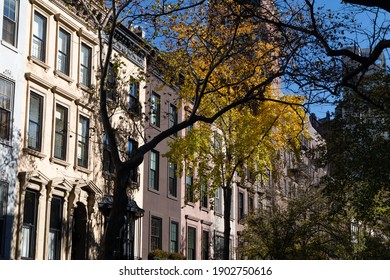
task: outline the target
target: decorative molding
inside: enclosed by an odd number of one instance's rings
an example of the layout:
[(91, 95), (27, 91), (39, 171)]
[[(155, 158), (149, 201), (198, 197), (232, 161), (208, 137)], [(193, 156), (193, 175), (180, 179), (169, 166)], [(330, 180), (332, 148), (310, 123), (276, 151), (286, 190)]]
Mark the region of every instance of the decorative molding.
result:
[(199, 218), (193, 216), (187, 215), (185, 215), (185, 219), (191, 220), (197, 222), (201, 221), (200, 220)]
[(51, 159), (49, 159), (51, 163), (59, 164), (60, 165), (66, 167), (64, 168), (68, 168), (70, 165), (71, 164), (63, 160), (52, 157), (49, 158)]
[(45, 69), (45, 72), (49, 72), (48, 71), (50, 68), (51, 67), (42, 61), (32, 56), (29, 56), (27, 57), (30, 63), (32, 63), (36, 64), (41, 67)]
[(32, 5), (36, 5), (37, 6), (43, 10), (50, 15), (54, 15), (56, 12), (56, 11), (44, 2), (40, 0), (29, 0), (29, 1)]
[(26, 154), (32, 155), (41, 159), (42, 160), (48, 155), (46, 155), (38, 151), (28, 148), (23, 148), (23, 152)]
[(74, 95), (61, 88), (57, 86), (53, 86), (51, 89), (52, 92), (58, 94), (67, 99), (71, 101), (73, 101), (77, 99), (78, 98)]
[(88, 41), (90, 43), (96, 46), (99, 44), (98, 38), (91, 35), (85, 29), (81, 28), (75, 33), (79, 36), (79, 37), (84, 39)]
[(69, 86), (70, 85), (75, 81), (67, 75), (58, 70), (54, 70), (53, 72), (56, 77), (59, 77), (63, 79), (68, 82)]
[(25, 76), (26, 80), (33, 82), (40, 85), (46, 89), (50, 89), (54, 86), (53, 85), (45, 80), (34, 74), (30, 72), (26, 73), (25, 72)]

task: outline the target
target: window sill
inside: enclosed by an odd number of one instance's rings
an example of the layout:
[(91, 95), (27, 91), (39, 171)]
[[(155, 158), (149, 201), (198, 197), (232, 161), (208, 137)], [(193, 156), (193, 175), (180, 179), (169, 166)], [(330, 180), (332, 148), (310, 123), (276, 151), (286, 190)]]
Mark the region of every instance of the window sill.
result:
[(18, 51), (17, 47), (16, 47), (9, 43), (3, 40), (1, 40), (1, 44), (6, 47), (12, 51), (16, 53), (18, 53)]
[(200, 208), (202, 212), (203, 211), (209, 213), (210, 209), (206, 207), (201, 206)]
[(168, 194), (167, 197), (172, 200), (177, 201), (178, 201), (178, 197), (176, 195), (176, 197), (172, 195)]
[(112, 173), (108, 171), (103, 170), (103, 171), (102, 173), (104, 178), (110, 180), (114, 179), (116, 177), (115, 174), (116, 173)]
[(52, 163), (53, 163), (66, 167), (64, 168), (68, 168), (70, 165), (71, 164), (63, 160), (52, 157), (50, 159), (51, 164)]
[(28, 56), (29, 63), (30, 62), (36, 64), (41, 67), (44, 68), (45, 72), (49, 72), (48, 71), (50, 68), (51, 67), (44, 62), (32, 56)]
[(38, 151), (34, 150), (30, 148), (23, 148), (23, 152), (26, 154), (32, 155), (37, 157), (41, 159), (41, 160), (45, 158), (46, 156), (46, 155)]
[(158, 195), (160, 195), (160, 194), (159, 190), (153, 189), (149, 187), (148, 189), (149, 191)]
[(194, 202), (190, 202), (186, 201), (185, 203), (186, 205), (191, 207), (194, 208), (195, 208), (195, 203)]
[(87, 168), (79, 166), (76, 166), (75, 170), (88, 174), (88, 175), (92, 173), (92, 170), (90, 170)]
[(92, 84), (89, 86), (87, 86), (81, 83), (77, 83), (77, 87), (82, 90), (88, 93), (89, 94), (93, 93), (93, 92), (96, 88), (97, 87), (93, 84)]
[(63, 73), (58, 70), (55, 70), (53, 71), (55, 76), (58, 77), (59, 77), (68, 82), (69, 86), (70, 85), (75, 81), (72, 79), (67, 75)]

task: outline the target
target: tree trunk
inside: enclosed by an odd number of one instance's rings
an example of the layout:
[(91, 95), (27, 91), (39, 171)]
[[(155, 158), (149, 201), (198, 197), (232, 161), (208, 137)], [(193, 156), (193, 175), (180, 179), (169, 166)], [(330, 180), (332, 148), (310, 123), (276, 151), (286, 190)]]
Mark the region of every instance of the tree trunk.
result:
[(225, 260), (229, 260), (230, 258), (230, 233), (231, 229), (230, 224), (230, 216), (231, 210), (232, 204), (231, 206), (232, 194), (232, 188), (228, 187), (223, 187), (224, 207), (224, 227), (223, 254), (223, 259)]
[(103, 239), (101, 243), (100, 255), (100, 259), (111, 260), (119, 259), (120, 257), (119, 251), (120, 245), (119, 243), (120, 231), (122, 229), (124, 222), (128, 200), (126, 191), (127, 185), (127, 176), (121, 172), (116, 172), (115, 185), (114, 193), (113, 198), (113, 202)]

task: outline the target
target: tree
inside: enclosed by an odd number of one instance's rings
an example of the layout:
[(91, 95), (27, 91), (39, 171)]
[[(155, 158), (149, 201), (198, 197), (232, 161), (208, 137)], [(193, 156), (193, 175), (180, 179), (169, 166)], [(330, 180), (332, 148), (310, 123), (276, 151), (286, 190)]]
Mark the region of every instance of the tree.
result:
[[(282, 53), (289, 52), (295, 53), (288, 66), (284, 80), (287, 89), (303, 93), (313, 102), (330, 102), (339, 98), (345, 86), (357, 92), (358, 96), (380, 109), (388, 112), (388, 108), (375, 100), (371, 100), (369, 95), (365, 89), (361, 87), (362, 79), (369, 69), (390, 46), (389, 36), (388, 5), (382, 1), (342, 1), (342, 8), (338, 11), (327, 10), (327, 5), (320, 5), (318, 0), (299, 0), (293, 1), (275, 0), (273, 6), (267, 5), (267, 1), (243, 1), (237, 0), (247, 11), (249, 17), (261, 24), (265, 23), (274, 30)], [(354, 67), (350, 68), (349, 72), (342, 75), (345, 57), (355, 62)], [(365, 48), (366, 52), (355, 52), (356, 48)], [(358, 16), (364, 12), (364, 21)]]
[[(242, 106), (232, 109), (217, 119), (213, 124), (201, 123), (192, 128), (186, 136), (170, 142), (170, 150), (166, 155), (170, 162), (177, 164), (179, 174), (184, 172), (194, 177), (192, 189), (186, 189), (186, 202), (194, 202), (199, 199), (206, 186), (208, 196), (214, 196), (218, 188), (222, 188), (223, 194), (224, 243), (223, 248), (223, 259), (229, 259), (229, 242), (231, 231), (230, 225), (232, 204), (231, 206), (233, 189), (238, 186), (247, 186), (247, 180), (252, 182), (251, 188), (262, 179), (266, 181), (272, 179), (267, 177), (267, 170), (272, 170), (276, 154), (283, 149), (297, 150), (303, 133), (301, 122), (304, 120), (304, 111), (297, 105), (293, 106), (288, 103), (299, 103), (299, 98), (291, 96), (282, 98), (286, 103), (276, 104), (272, 102), (251, 103), (251, 106)], [(203, 104), (208, 110), (217, 110), (228, 101), (220, 98)], [(278, 92), (271, 88), (264, 94), (270, 98)], [(234, 90), (230, 88), (230, 93), (234, 95)], [(247, 174), (251, 174), (249, 179)]]
[[(273, 100), (282, 104), (288, 104), (292, 101), (280, 96), (266, 96), (267, 88), (282, 75), (283, 68), (276, 57), (278, 53), (277, 48), (262, 41), (265, 31), (263, 25), (253, 25), (243, 17), (240, 7), (233, 1), (173, 1), (167, 2), (153, 1), (148, 6), (142, 1), (118, 0), (94, 2), (83, 0), (70, 0), (66, 2), (83, 17), (90, 27), (96, 30), (99, 40), (100, 49), (98, 70), (100, 78), (95, 97), (99, 104), (97, 113), (109, 147), (113, 168), (113, 203), (101, 247), (101, 258), (108, 259), (114, 258), (116, 240), (123, 225), (127, 202), (127, 183), (132, 171), (142, 163), (144, 155), (155, 147), (159, 142), (185, 128), (199, 122), (211, 124), (221, 116), (237, 106), (242, 106), (252, 100), (260, 103)], [(156, 51), (150, 46), (149, 65), (153, 65), (169, 85), (177, 88), (179, 73), (185, 77), (180, 86), (179, 101), (186, 106), (188, 117), (184, 120), (146, 141), (125, 159), (121, 155), (119, 140), (122, 129), (113, 120), (114, 112), (120, 105), (120, 99), (108, 101), (108, 95), (114, 91), (117, 96), (124, 90), (121, 86), (128, 84), (128, 81), (119, 79), (113, 86), (109, 81), (111, 69), (118, 74), (123, 66), (120, 57), (114, 58), (114, 35), (126, 24), (130, 25), (140, 22), (152, 23), (156, 34), (164, 34), (165, 40), (164, 51)], [(210, 110), (204, 105), (219, 99), (226, 101)], [(147, 73), (139, 73), (145, 75), (140, 79), (148, 79)], [(234, 95), (230, 90), (235, 86)], [(300, 102), (292, 105), (301, 106)], [(145, 47), (149, 46), (145, 40)]]
[[(388, 246), (390, 207), (388, 179), (390, 175), (388, 168), (390, 161), (388, 150), (390, 146), (389, 135), (390, 131), (388, 114), (366, 102), (359, 99), (354, 91), (346, 91), (343, 100), (339, 103), (335, 118), (328, 126), (329, 133), (327, 137), (327, 152), (325, 158), (327, 163), (330, 167), (330, 172), (324, 180), (326, 185), (325, 193), (332, 202), (334, 211), (338, 213), (345, 211), (353, 213), (352, 222), (356, 230), (360, 253), (362, 258), (369, 257), (389, 258), (388, 254), (379, 251), (375, 244), (381, 244), (384, 248)], [(387, 107), (389, 103), (388, 96), (388, 84), (380, 71), (366, 76), (364, 85), (372, 100), (377, 100)]]
[(247, 224), (242, 236), (242, 241), (245, 245), (240, 249), (240, 253), (245, 257), (252, 259), (273, 259), (277, 260), (288, 259), (304, 260), (311, 259), (354, 259), (353, 251), (354, 247), (352, 242), (349, 222), (343, 216), (337, 215), (330, 215), (331, 211), (329, 203), (323, 194), (321, 189), (312, 188), (308, 188), (305, 193), (301, 192), (299, 196), (289, 201), (287, 207), (283, 208), (279, 207), (275, 207), (270, 211), (263, 209), (259, 209), (247, 218)]

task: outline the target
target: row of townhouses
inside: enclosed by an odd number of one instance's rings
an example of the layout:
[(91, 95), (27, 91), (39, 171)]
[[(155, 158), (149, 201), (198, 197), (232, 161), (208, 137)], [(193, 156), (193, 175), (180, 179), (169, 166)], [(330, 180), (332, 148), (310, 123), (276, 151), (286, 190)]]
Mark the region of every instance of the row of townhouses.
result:
[[(93, 93), (99, 81), (98, 62), (99, 48), (97, 34), (86, 26), (85, 22), (63, 5), (62, 1), (50, 0), (5, 0), (0, 2), (0, 164), (0, 259), (96, 259), (99, 246), (112, 202), (112, 168), (110, 152), (96, 109), (96, 99)], [(144, 157), (143, 163), (132, 174), (131, 185), (138, 190), (129, 194), (126, 224), (118, 241), (118, 258), (131, 259), (147, 259), (150, 252), (156, 249), (183, 254), (188, 259), (218, 259), (222, 258), (223, 234), (223, 206), (221, 189), (212, 198), (203, 194), (198, 202), (185, 199), (186, 189), (190, 188), (193, 178), (188, 175), (176, 177), (176, 166), (162, 156), (169, 148), (168, 143), (175, 135), (161, 143)], [(108, 95), (111, 100), (123, 99), (126, 108), (118, 107), (112, 121), (131, 133), (121, 143), (124, 157), (144, 141), (185, 118), (184, 108), (177, 108), (175, 95), (178, 89), (167, 86), (157, 73), (147, 67), (150, 48), (144, 44), (143, 34), (137, 29), (119, 28), (115, 35), (115, 52), (122, 54), (122, 75), (135, 78), (127, 87), (125, 96)], [(244, 218), (247, 213), (258, 207), (270, 208), (276, 200), (281, 202), (296, 194), (301, 186), (316, 183), (323, 171), (315, 168), (307, 158), (297, 166), (290, 153), (286, 153), (284, 165), (280, 167), (283, 176), (258, 184), (254, 190), (241, 186), (234, 187), (231, 224), (230, 253), (232, 259), (238, 259), (239, 236), (244, 227)], [(136, 79), (139, 72), (149, 72), (150, 78), (146, 81)], [(308, 148), (316, 142), (309, 140), (302, 146)], [(109, 76), (107, 83), (115, 84), (118, 80)], [(123, 119), (126, 114), (132, 114), (131, 122)], [(310, 126), (309, 130), (314, 140), (317, 134)], [(150, 116), (147, 121), (141, 119), (142, 114)], [(185, 136), (186, 130), (179, 132), (177, 136)]]

